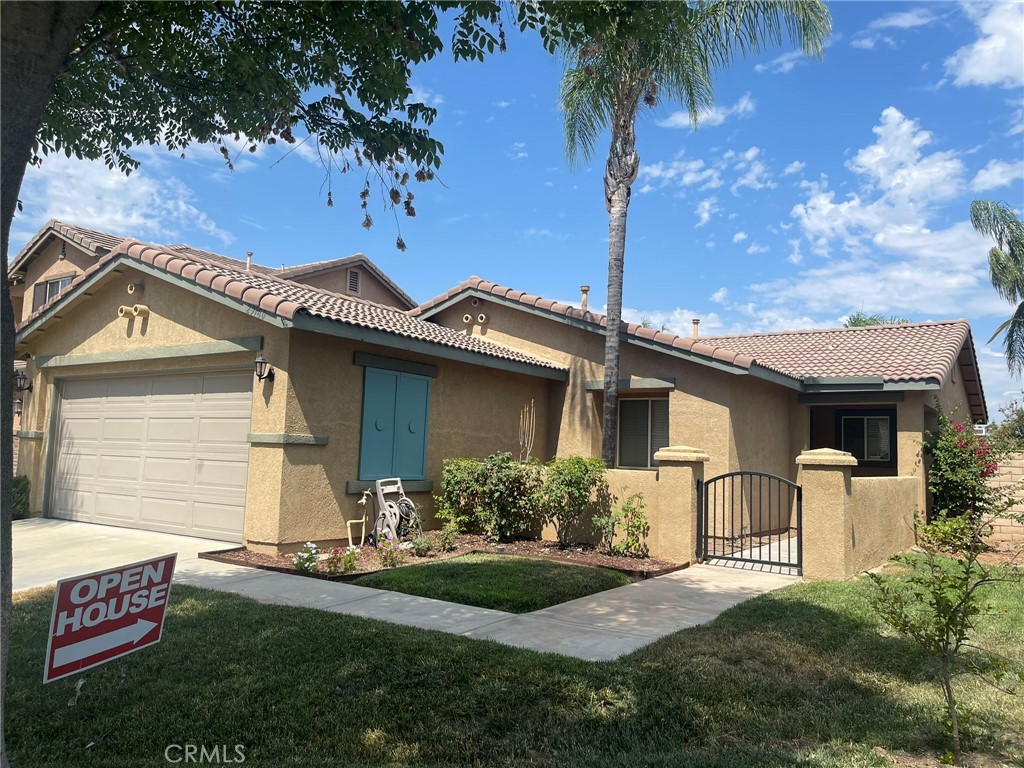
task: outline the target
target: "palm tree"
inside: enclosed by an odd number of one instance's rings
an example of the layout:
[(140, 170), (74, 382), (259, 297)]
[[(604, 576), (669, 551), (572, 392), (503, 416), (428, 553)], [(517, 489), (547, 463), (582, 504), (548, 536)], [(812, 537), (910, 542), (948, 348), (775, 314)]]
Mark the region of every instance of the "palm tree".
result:
[(1024, 369), (1024, 224), (1016, 213), (1005, 203), (983, 200), (978, 200), (971, 203), (970, 216), (972, 225), (980, 233), (995, 239), (996, 244), (989, 252), (989, 264), (991, 281), (998, 294), (1009, 302), (1018, 304), (1015, 313), (1000, 326), (986, 343), (990, 343), (1005, 330), (1004, 347), (1008, 368), (1011, 374), (1019, 376)]
[(844, 324), (845, 328), (863, 327), (885, 325), (889, 324), (892, 325), (907, 324), (912, 322), (911, 320), (894, 315), (887, 317), (881, 313), (872, 314), (868, 314), (862, 311), (857, 311), (848, 316)]
[(591, 157), (600, 133), (609, 128), (611, 139), (604, 180), (605, 201), (609, 216), (608, 286), (604, 384), (602, 459), (612, 467), (616, 453), (620, 331), (627, 213), (631, 189), (640, 168), (635, 138), (637, 112), (656, 107), (663, 97), (684, 104), (696, 128), (700, 113), (713, 105), (713, 73), (729, 65), (738, 54), (758, 53), (770, 45), (779, 45), (786, 36), (796, 41), (805, 54), (820, 57), (831, 28), (829, 11), (821, 0), (698, 0), (694, 2), (646, 2), (629, 4), (620, 25), (582, 44), (565, 50), (567, 66), (561, 87), (567, 153), (573, 165)]

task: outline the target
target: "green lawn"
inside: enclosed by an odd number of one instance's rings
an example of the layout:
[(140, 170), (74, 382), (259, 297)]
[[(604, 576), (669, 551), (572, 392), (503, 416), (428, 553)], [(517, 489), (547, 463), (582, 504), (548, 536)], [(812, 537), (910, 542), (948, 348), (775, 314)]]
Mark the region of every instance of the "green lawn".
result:
[[(265, 605), (235, 596), (175, 585), (162, 644), (80, 675), (43, 686), (41, 677), (52, 590), (16, 597), (6, 715), (11, 764), (18, 767), (163, 766), (167, 744), (246, 745), (247, 766), (549, 766), (553, 768), (725, 766), (885, 766), (891, 763), (873, 748), (934, 755), (942, 745), (940, 692), (930, 679), (932, 664), (901, 639), (881, 634), (868, 606), (869, 584), (855, 582), (799, 584), (738, 606), (706, 626), (678, 633), (615, 663), (589, 663), (327, 612)], [(967, 679), (959, 683), (964, 703), (973, 710), (974, 748), (979, 755), (1022, 754), (1024, 702)], [(1024, 586), (1003, 584), (993, 596), (995, 615), (985, 621), (980, 639), (1024, 662)], [(76, 679), (85, 681), (76, 698)]]
[(353, 581), (356, 585), (399, 592), (480, 607), (516, 613), (526, 613), (634, 582), (631, 578), (616, 571), (505, 555), (471, 554), (449, 560), (404, 567), (365, 576)]

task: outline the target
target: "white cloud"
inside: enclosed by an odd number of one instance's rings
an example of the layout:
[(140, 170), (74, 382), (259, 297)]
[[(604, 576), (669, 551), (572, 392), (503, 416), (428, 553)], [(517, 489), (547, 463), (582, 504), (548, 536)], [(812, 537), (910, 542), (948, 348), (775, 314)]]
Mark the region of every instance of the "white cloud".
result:
[(788, 262), (795, 265), (801, 263), (803, 259), (802, 250), (802, 242), (798, 239), (790, 239), (788, 241), (791, 251), (787, 259)]
[(531, 227), (522, 231), (522, 235), (528, 239), (552, 239), (558, 241), (563, 241), (571, 239), (573, 235), (569, 233), (554, 231), (546, 227)]
[(690, 160), (681, 157), (668, 162), (659, 162), (641, 167), (638, 174), (638, 179), (650, 182), (658, 182), (657, 187), (649, 183), (642, 188), (641, 192), (648, 192), (654, 189), (664, 187), (670, 183), (675, 183), (681, 186), (701, 185), (701, 189), (712, 189), (721, 186), (722, 182), (719, 170), (713, 167), (706, 165), (704, 160), (698, 159)]
[(976, 41), (957, 50), (945, 63), (947, 73), (953, 77), (956, 86), (978, 85), (983, 86), (993, 85), (1007, 88), (1024, 86), (1024, 4), (1016, 2), (998, 2), (989, 5), (965, 3), (963, 7), (965, 12), (978, 28), (979, 37)]
[(744, 173), (730, 188), (733, 194), (738, 194), (739, 190), (745, 187), (756, 190), (776, 187), (776, 183), (770, 178), (769, 172), (765, 164), (758, 160), (756, 160), (749, 164), (749, 165)]
[(431, 107), (437, 107), (444, 103), (444, 99), (442, 95), (425, 86), (411, 85), (411, 95), (406, 100), (411, 103), (418, 102)]
[(725, 302), (728, 295), (728, 291), (726, 287), (722, 287), (717, 290), (710, 296), (710, 301), (721, 304)]
[(732, 243), (740, 243), (748, 238), (748, 234), (742, 231), (738, 231), (740, 232), (735, 233), (732, 239)]
[[(711, 127), (721, 125), (728, 119), (732, 117), (743, 117), (751, 115), (756, 111), (756, 103), (748, 91), (740, 97), (731, 107), (714, 106), (700, 113), (698, 117), (698, 127)], [(658, 127), (669, 128), (694, 128), (689, 111), (683, 110), (673, 113), (663, 120), (657, 122)]]
[(770, 247), (761, 244), (757, 242), (753, 242), (747, 249), (746, 252), (751, 255), (755, 255), (769, 252), (771, 250)]
[(505, 154), (512, 160), (519, 160), (527, 158), (530, 155), (525, 151), (526, 145), (522, 142), (514, 142), (511, 146), (509, 151)]
[(118, 171), (107, 169), (101, 161), (77, 160), (54, 154), (46, 158), (41, 166), (28, 168), (20, 195), (25, 210), (16, 217), (12, 240), (26, 233), (30, 236), (51, 217), (118, 235), (167, 244), (186, 240), (197, 246), (207, 245), (211, 247), (229, 245), (235, 237), (196, 206), (194, 193), (185, 183), (172, 176), (157, 176), (153, 170), (160, 168), (167, 155), (157, 150), (139, 148), (132, 153), (145, 164), (128, 177)]
[(639, 323), (646, 320), (652, 328), (663, 329), (667, 332), (686, 337), (692, 336), (692, 319), (697, 318), (701, 319), (700, 330), (702, 336), (724, 331), (725, 327), (721, 317), (716, 312), (702, 312), (687, 308), (640, 310), (633, 308), (623, 307), (622, 314), (623, 320), (628, 323)]
[(878, 40), (877, 36), (869, 36), (851, 40), (850, 47), (866, 50), (870, 50), (874, 48)]
[(710, 197), (699, 202), (695, 209), (695, 213), (700, 221), (696, 226), (700, 227), (706, 225), (714, 214), (720, 212), (721, 209), (717, 206), (717, 199), (714, 197)]
[(797, 50), (780, 55), (766, 64), (759, 64), (754, 67), (755, 71), (759, 73), (769, 72), (772, 74), (786, 74), (790, 72), (799, 64), (805, 63), (806, 58), (801, 51)]
[(785, 176), (795, 174), (801, 172), (806, 166), (805, 162), (797, 161), (793, 161), (783, 170), (782, 175)]
[(919, 7), (908, 11), (893, 13), (879, 18), (873, 21), (868, 25), (868, 29), (879, 29), (892, 28), (907, 29), (929, 25), (938, 18), (927, 8)]
[(1024, 161), (1006, 162), (993, 159), (984, 168), (979, 171), (971, 182), (971, 190), (977, 192), (985, 191), (1009, 185), (1024, 178)]
[(494, 106), (500, 109), (505, 109), (509, 107), (514, 102), (506, 100), (500, 100), (497, 102), (495, 102)]

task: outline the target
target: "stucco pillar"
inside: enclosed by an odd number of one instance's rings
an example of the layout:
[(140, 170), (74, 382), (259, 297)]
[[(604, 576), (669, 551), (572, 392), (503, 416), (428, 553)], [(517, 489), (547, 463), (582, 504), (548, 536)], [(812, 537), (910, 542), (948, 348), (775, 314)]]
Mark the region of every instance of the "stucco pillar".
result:
[(821, 579), (844, 578), (848, 575), (852, 559), (851, 514), (850, 496), (852, 467), (857, 466), (857, 460), (847, 452), (825, 448), (802, 452), (796, 459), (798, 468), (797, 481), (803, 488), (802, 533), (803, 575), (805, 579)]
[(648, 516), (651, 526), (651, 554), (657, 557), (682, 562), (691, 562), (695, 559), (698, 503), (697, 482), (704, 478), (704, 466), (710, 459), (708, 454), (689, 446), (673, 446), (659, 450), (653, 457), (659, 464), (657, 511), (651, 510)]

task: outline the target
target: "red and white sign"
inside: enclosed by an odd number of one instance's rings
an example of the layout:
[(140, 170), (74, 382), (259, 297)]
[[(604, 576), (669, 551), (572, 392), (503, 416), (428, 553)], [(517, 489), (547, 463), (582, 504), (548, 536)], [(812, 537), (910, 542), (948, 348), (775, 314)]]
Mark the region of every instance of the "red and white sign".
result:
[(160, 642), (176, 558), (176, 553), (154, 559), (58, 581), (56, 588), (43, 682), (47, 683), (91, 668)]

